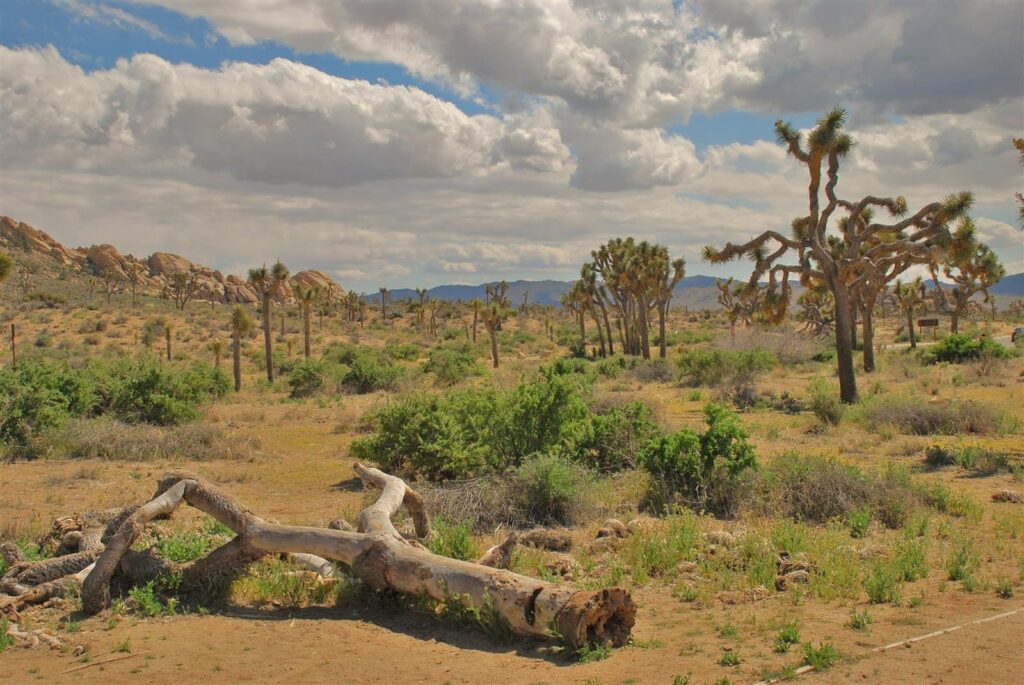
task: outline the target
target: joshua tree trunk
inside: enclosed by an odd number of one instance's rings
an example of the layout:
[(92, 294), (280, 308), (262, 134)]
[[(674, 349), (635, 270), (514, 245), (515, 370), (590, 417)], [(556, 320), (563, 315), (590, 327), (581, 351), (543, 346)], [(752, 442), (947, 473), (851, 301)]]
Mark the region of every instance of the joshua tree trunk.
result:
[(268, 292), (263, 295), (263, 328), (265, 348), (265, 356), (267, 377), (269, 382), (273, 383), (274, 379), (273, 356), (273, 346), (271, 328), (271, 300), (270, 293)]
[(855, 403), (858, 398), (852, 344), (853, 340), (851, 330), (853, 326), (849, 292), (844, 288), (832, 288), (835, 301), (835, 310), (836, 342), (838, 374), (840, 383), (840, 397), (843, 402), (849, 404)]
[(650, 359), (649, 328), (648, 314), (649, 310), (645, 298), (641, 297), (638, 306), (637, 314), (640, 331), (641, 352), (644, 359)]
[(241, 390), (242, 377), (241, 374), (241, 353), (240, 355), (241, 346), (240, 335), (236, 332), (233, 336), (232, 345), (234, 388), (236, 392)]
[(490, 339), (490, 343), (493, 368), (498, 368), (499, 364), (498, 347), (496, 333), (497, 332), (496, 327), (489, 327), (488, 331)]
[(472, 342), (475, 343), (477, 342), (477, 337), (478, 319), (479, 313), (477, 309), (474, 309), (473, 313), (472, 332)]
[(310, 311), (307, 306), (303, 311), (303, 315), (304, 319), (303, 323), (304, 331), (304, 354), (305, 358), (309, 358), (311, 355), (311, 347), (310, 340), (311, 334), (310, 315)]
[(171, 329), (169, 326), (165, 326), (164, 329), (165, 334), (166, 350), (166, 357), (168, 362), (172, 361), (171, 334)]
[(951, 334), (956, 334), (959, 332), (959, 328), (958, 323), (959, 323), (960, 313), (957, 308), (951, 309), (950, 318), (950, 330)]
[[(96, 614), (111, 605), (110, 584), (116, 574), (132, 583), (146, 582), (161, 572), (176, 572), (181, 579), (180, 591), (222, 586), (254, 561), (268, 554), (291, 554), (308, 565), (322, 569), (332, 560), (347, 565), (352, 574), (373, 588), (457, 603), (480, 613), (486, 612), (517, 635), (549, 638), (555, 633), (576, 649), (591, 643), (621, 646), (628, 642), (637, 611), (628, 590), (614, 587), (589, 592), (550, 583), (484, 565), (435, 555), (418, 543), (406, 539), (395, 528), (390, 519), (403, 505), (412, 517), (418, 538), (429, 534), (429, 520), (420, 496), (400, 479), (356, 463), (354, 470), (363, 482), (382, 491), (378, 499), (359, 514), (357, 532), (270, 523), (234, 501), (227, 493), (196, 476), (170, 473), (161, 480), (153, 499), (130, 514), (108, 538), (102, 552), (89, 551), (54, 583), (81, 585), (82, 607), (87, 613)], [(147, 553), (133, 552), (130, 548), (151, 520), (170, 515), (184, 501), (234, 530), (236, 538), (191, 564), (174, 564)], [(13, 597), (15, 608), (34, 600)], [(38, 587), (20, 594), (42, 595)]]
[(907, 312), (907, 323), (910, 345), (911, 348), (916, 348), (917, 344), (916, 335), (914, 327), (914, 311), (911, 307)]
[(858, 344), (857, 334), (858, 312), (858, 307), (855, 296), (851, 296), (851, 303), (849, 308), (850, 316), (850, 338), (851, 350), (856, 351)]
[(659, 354), (660, 358), (665, 359), (667, 356), (666, 329), (666, 311), (668, 306), (668, 302), (663, 305), (659, 304), (658, 308), (659, 320)]
[(865, 372), (871, 372), (875, 371), (875, 365), (873, 341), (873, 312), (871, 306), (866, 306), (862, 315), (863, 337), (863, 367)]
[(608, 351), (609, 355), (615, 355), (612, 330), (607, 310), (602, 298), (598, 297), (598, 303), (601, 311), (608, 343)]
[(578, 322), (580, 330), (580, 343), (585, 350), (586, 344), (585, 316), (582, 306), (579, 308), (578, 315)]

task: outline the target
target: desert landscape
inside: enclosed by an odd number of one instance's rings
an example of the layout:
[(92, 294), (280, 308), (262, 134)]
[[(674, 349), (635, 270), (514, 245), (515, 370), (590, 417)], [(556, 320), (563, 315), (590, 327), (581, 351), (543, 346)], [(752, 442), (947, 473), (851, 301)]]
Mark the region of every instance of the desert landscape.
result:
[[(544, 683), (714, 685), (798, 683), (1013, 683), (1024, 673), (1024, 272), (1023, 196), (1024, 140), (994, 121), (1023, 94), (991, 95), (976, 151), (888, 176), (880, 136), (919, 123), (918, 102), (899, 120), (870, 111), (867, 89), (848, 96), (859, 108), (793, 106), (754, 138), (705, 143), (690, 178), (661, 179), (668, 165), (621, 172), (616, 144), (655, 120), (655, 138), (687, 140), (670, 118), (618, 113), (563, 90), (566, 66), (549, 55), (541, 85), (440, 55), (409, 63), (400, 46), (431, 54), (430, 19), (398, 6), (387, 21), (340, 2), (362, 39), (393, 42), (393, 52), (347, 47), (339, 19), (324, 8), (308, 26), (332, 25), (333, 47), (306, 51), (302, 39), (234, 11), (94, 2), (0, 9), (21, 27), (0, 35), (0, 150), (0, 313), (0, 681), (14, 682)], [(668, 44), (711, 46), (752, 36), (753, 24), (687, 6), (600, 9), (526, 3), (514, 18), (503, 3), (453, 6), (440, 13), (511, 28), (535, 11), (547, 18), (530, 51), (565, 28), (624, 70), (643, 44), (668, 61)], [(436, 143), (423, 129), (402, 129), (403, 98), (432, 99), (432, 115), (473, 117), (475, 130), (438, 127), (467, 148), (442, 157), (463, 165), (470, 149), (489, 152), (471, 168), (427, 170), (423, 151)], [(65, 60), (75, 43), (33, 46), (44, 18), (127, 41), (110, 68)], [(125, 36), (167, 46), (175, 18), (216, 34), (181, 48), (225, 57), (218, 71), (139, 52)], [(316, 100), (305, 109), (259, 90), (284, 83), (307, 96), (365, 98), (374, 120), (357, 134), (338, 118), (348, 105)], [(639, 202), (662, 185), (693, 214), (668, 232), (660, 205)], [(540, 97), (529, 116), (480, 83)], [(642, 69), (632, 92), (654, 111), (668, 101), (640, 87), (655, 77)], [(340, 75), (310, 67), (321, 52), (349, 60)], [(623, 125), (596, 147), (575, 126)], [(283, 50), (294, 42), (297, 52), (249, 64), (243, 49)], [(690, 20), (730, 30), (655, 35)], [(122, 214), (106, 212), (124, 197), (134, 167), (139, 188)], [(573, 139), (554, 165), (551, 135)], [(374, 224), (367, 204), (404, 225)], [(364, 81), (392, 61), (407, 70)], [(154, 209), (171, 196), (180, 211), (171, 216)], [(605, 21), (625, 32), (614, 40), (597, 29)], [(293, 137), (301, 129), (318, 135), (311, 147)], [(77, 166), (48, 172), (67, 153)], [(73, 117), (91, 117), (63, 140)], [(466, 234), (446, 237), (435, 220)], [(59, 81), (31, 77), (45, 66)]]

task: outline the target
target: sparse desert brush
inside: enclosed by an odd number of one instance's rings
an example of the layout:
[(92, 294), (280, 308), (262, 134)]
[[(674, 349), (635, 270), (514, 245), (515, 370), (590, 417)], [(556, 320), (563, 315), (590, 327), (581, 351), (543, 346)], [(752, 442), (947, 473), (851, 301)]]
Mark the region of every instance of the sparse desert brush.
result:
[(94, 458), (116, 461), (145, 461), (169, 459), (208, 460), (215, 459), (250, 459), (261, 451), (262, 441), (256, 433), (227, 434), (220, 428), (202, 422), (170, 427), (161, 427), (144, 424), (128, 424), (108, 418), (70, 419), (57, 427), (50, 428), (42, 434), (37, 446), (40, 453), (49, 457), (85, 459)]
[(849, 465), (821, 457), (800, 455), (794, 452), (787, 452), (774, 460), (751, 481), (748, 493), (741, 497), (741, 508), (769, 516), (779, 516), (811, 522), (823, 523), (833, 519), (845, 519), (855, 512), (866, 512), (890, 528), (897, 528), (903, 525), (915, 507), (920, 505), (921, 497), (915, 490), (893, 478), (882, 478)]
[(873, 430), (888, 424), (907, 434), (922, 435), (991, 434), (1017, 431), (1017, 421), (997, 407), (972, 400), (931, 402), (919, 397), (888, 395), (866, 399), (859, 408), (859, 414), (864, 424)]

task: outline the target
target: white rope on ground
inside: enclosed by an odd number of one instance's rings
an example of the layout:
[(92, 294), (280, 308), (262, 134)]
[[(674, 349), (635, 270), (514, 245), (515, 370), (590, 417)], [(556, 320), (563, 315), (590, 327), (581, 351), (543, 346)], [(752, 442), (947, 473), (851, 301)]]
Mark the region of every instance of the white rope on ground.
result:
[[(899, 641), (872, 649), (857, 658), (862, 658), (867, 655), (879, 653), (918, 642), (924, 640), (954, 632), (968, 626), (976, 625), (1009, 617), (1024, 611), (1024, 607), (1016, 609), (938, 630), (927, 634)], [(785, 677), (781, 677), (758, 681), (753, 685), (773, 685), (814, 670), (811, 666), (805, 665), (796, 669)]]

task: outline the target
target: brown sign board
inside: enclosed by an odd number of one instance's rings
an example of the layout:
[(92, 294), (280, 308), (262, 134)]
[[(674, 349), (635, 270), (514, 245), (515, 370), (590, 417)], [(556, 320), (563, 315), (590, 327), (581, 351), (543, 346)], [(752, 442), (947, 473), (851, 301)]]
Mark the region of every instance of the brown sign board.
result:
[(917, 324), (919, 328), (932, 327), (937, 327), (939, 323), (938, 319), (918, 319)]

